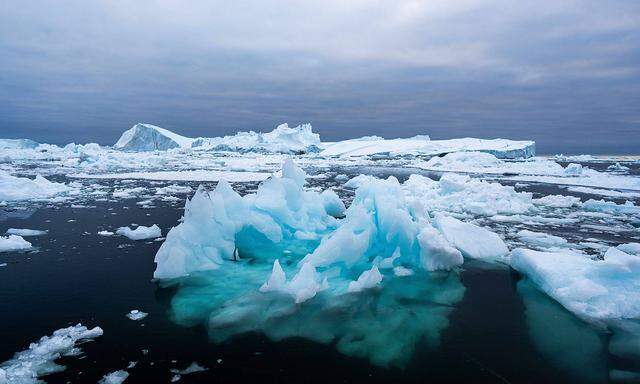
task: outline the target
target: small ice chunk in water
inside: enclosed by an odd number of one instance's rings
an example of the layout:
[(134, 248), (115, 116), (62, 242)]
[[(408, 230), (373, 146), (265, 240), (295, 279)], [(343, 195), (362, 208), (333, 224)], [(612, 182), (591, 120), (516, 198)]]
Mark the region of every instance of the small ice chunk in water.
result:
[(49, 232), (46, 230), (22, 229), (14, 228), (9, 228), (6, 233), (12, 235), (16, 235), (25, 237), (26, 236), (38, 236), (47, 234)]
[(205, 371), (209, 369), (200, 365), (196, 362), (192, 362), (188, 367), (178, 372), (182, 375), (186, 375), (190, 374)]
[(25, 240), (21, 236), (15, 235), (10, 235), (6, 237), (4, 236), (0, 236), (0, 252), (21, 251), (27, 250), (31, 249), (32, 245), (31, 243)]
[(120, 384), (124, 382), (129, 376), (129, 373), (123, 370), (119, 370), (106, 374), (99, 382), (99, 384)]
[(375, 265), (369, 270), (363, 271), (356, 281), (351, 281), (348, 286), (348, 290), (346, 291), (353, 293), (363, 291), (363, 290), (375, 287), (379, 285), (383, 278), (377, 267)]
[(97, 232), (98, 235), (103, 236), (113, 236), (114, 234), (115, 233), (110, 231), (104, 230)]
[(126, 317), (132, 320), (136, 321), (141, 320), (148, 316), (148, 313), (134, 309), (135, 310), (131, 310), (128, 314), (127, 312)]
[(16, 353), (13, 358), (0, 364), (0, 383), (39, 383), (38, 378), (53, 373), (62, 371), (66, 368), (55, 363), (55, 360), (63, 356), (76, 356), (82, 352), (75, 345), (80, 342), (93, 339), (103, 335), (103, 330), (99, 327), (95, 327), (91, 330), (80, 324), (57, 330), (50, 336), (44, 336), (36, 342), (30, 344), (28, 349)]
[(539, 247), (547, 248), (548, 247), (558, 247), (563, 246), (567, 244), (567, 240), (560, 237), (555, 236), (539, 232), (535, 232), (527, 230), (521, 230), (516, 234), (520, 239), (526, 243)]
[(116, 233), (124, 236), (132, 240), (140, 240), (153, 239), (161, 236), (161, 229), (155, 224), (151, 225), (153, 226), (147, 227), (143, 226), (139, 226), (133, 230), (128, 227), (121, 227), (117, 229)]

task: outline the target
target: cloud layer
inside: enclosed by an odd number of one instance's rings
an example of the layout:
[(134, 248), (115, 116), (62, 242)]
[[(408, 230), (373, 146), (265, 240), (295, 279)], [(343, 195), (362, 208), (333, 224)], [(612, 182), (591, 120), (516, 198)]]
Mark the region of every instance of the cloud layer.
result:
[(461, 136), (535, 138), (543, 152), (636, 152), (640, 141), (640, 4), (636, 1), (540, 1), (534, 2), (488, 1), (268, 1), (205, 1), (68, 1), (5, 2), (0, 8), (0, 137), (29, 137), (45, 141), (95, 141), (111, 144), (124, 129), (139, 121), (150, 122), (193, 136), (227, 134), (242, 129), (267, 130), (280, 122), (312, 122), (324, 137), (332, 140), (371, 134), (393, 137), (425, 133), (437, 138)]

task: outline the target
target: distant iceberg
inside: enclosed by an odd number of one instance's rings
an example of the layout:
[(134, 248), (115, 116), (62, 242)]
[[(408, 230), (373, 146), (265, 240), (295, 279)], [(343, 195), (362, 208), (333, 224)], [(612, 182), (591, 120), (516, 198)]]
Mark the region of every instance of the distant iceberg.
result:
[(30, 139), (0, 139), (0, 149), (32, 149), (37, 147), (40, 144)]
[(127, 151), (152, 151), (159, 150), (161, 151), (176, 148), (187, 148), (191, 146), (193, 139), (178, 135), (166, 129), (155, 126), (150, 124), (138, 123), (128, 130), (124, 132), (118, 141), (114, 144), (114, 148)]

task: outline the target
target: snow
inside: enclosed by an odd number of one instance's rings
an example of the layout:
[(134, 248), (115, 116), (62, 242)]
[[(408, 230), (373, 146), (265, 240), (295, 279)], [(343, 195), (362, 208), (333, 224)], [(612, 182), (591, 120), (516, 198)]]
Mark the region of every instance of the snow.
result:
[(500, 260), (504, 258), (509, 251), (503, 240), (495, 233), (471, 223), (466, 223), (449, 216), (438, 214), (435, 217), (435, 226), (442, 231), (444, 237), (466, 257), (485, 260)]
[(22, 251), (31, 249), (32, 245), (31, 243), (25, 240), (19, 235), (10, 235), (8, 236), (0, 236), (0, 252)]
[(129, 373), (123, 370), (119, 370), (107, 374), (97, 383), (102, 384), (120, 384), (124, 382), (129, 376)]
[(50, 336), (44, 336), (39, 340), (30, 344), (28, 349), (16, 353), (12, 359), (6, 361), (0, 365), (0, 382), (22, 384), (42, 382), (38, 378), (54, 373), (62, 371), (66, 368), (54, 362), (62, 356), (77, 356), (81, 354), (81, 350), (75, 345), (88, 340), (95, 339), (103, 334), (103, 330), (99, 327), (90, 329), (78, 323), (77, 325), (57, 330)]
[(0, 201), (11, 201), (35, 199), (45, 199), (69, 192), (73, 189), (68, 186), (61, 183), (51, 182), (40, 175), (36, 175), (35, 179), (31, 179), (24, 177), (19, 177), (13, 176), (4, 171), (0, 170)]
[(49, 232), (46, 230), (22, 229), (14, 228), (9, 228), (6, 233), (11, 235), (26, 236), (39, 236), (47, 234)]
[(173, 181), (207, 181), (211, 182), (223, 180), (230, 182), (251, 182), (264, 180), (271, 176), (271, 173), (257, 172), (201, 170), (170, 171), (140, 172), (108, 173), (104, 174), (91, 174), (81, 173), (67, 175), (73, 178), (96, 179), (135, 179), (150, 180)]
[(527, 158), (535, 155), (535, 143), (531, 141), (514, 141), (502, 139), (496, 139), (490, 140), (470, 138), (443, 140), (432, 140), (427, 136), (417, 136), (410, 138), (386, 139), (379, 137), (366, 137), (342, 141), (334, 143), (325, 143), (320, 155), (325, 156), (345, 156), (352, 157), (377, 155), (378, 156), (394, 157), (406, 155), (434, 156), (454, 152), (474, 151), (488, 153), (500, 158)]
[(143, 226), (139, 226), (134, 229), (127, 227), (121, 227), (116, 230), (116, 234), (122, 235), (132, 240), (142, 240), (153, 239), (161, 236), (161, 229), (155, 224), (151, 225), (153, 226), (147, 227)]
[(114, 148), (127, 151), (161, 151), (176, 148), (189, 148), (194, 140), (189, 138), (176, 134), (166, 129), (155, 126), (150, 124), (138, 123), (122, 134), (118, 141), (114, 144)]
[(130, 319), (131, 320), (138, 321), (143, 319), (147, 317), (148, 315), (148, 313), (135, 309), (126, 314), (126, 317)]
[(605, 252), (603, 260), (593, 259), (586, 256), (569, 250), (557, 252), (542, 252), (518, 248), (511, 253), (511, 264), (515, 269), (524, 274), (543, 291), (561, 304), (570, 311), (583, 318), (590, 320), (636, 318), (640, 317), (640, 282), (637, 277), (640, 273), (640, 258), (612, 247)]

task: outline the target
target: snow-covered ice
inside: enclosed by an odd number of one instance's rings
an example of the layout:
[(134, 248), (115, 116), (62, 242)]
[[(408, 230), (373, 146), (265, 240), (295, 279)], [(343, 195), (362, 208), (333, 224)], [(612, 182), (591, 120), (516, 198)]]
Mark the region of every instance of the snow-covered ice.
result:
[(66, 367), (56, 364), (55, 360), (63, 356), (79, 356), (82, 352), (76, 345), (84, 341), (94, 339), (102, 335), (104, 331), (99, 327), (95, 327), (90, 329), (78, 323), (77, 325), (57, 330), (50, 336), (44, 336), (39, 340), (30, 344), (28, 349), (16, 353), (13, 358), (0, 364), (0, 382), (9, 383), (36, 383), (41, 382), (39, 378), (53, 373), (62, 371)]
[(32, 245), (31, 243), (25, 240), (19, 235), (10, 235), (8, 236), (0, 236), (0, 252), (23, 251), (31, 249)]
[(122, 235), (132, 240), (142, 240), (153, 239), (161, 236), (161, 230), (155, 223), (151, 226), (147, 227), (143, 226), (139, 226), (134, 229), (127, 227), (121, 227), (116, 230), (116, 234)]

